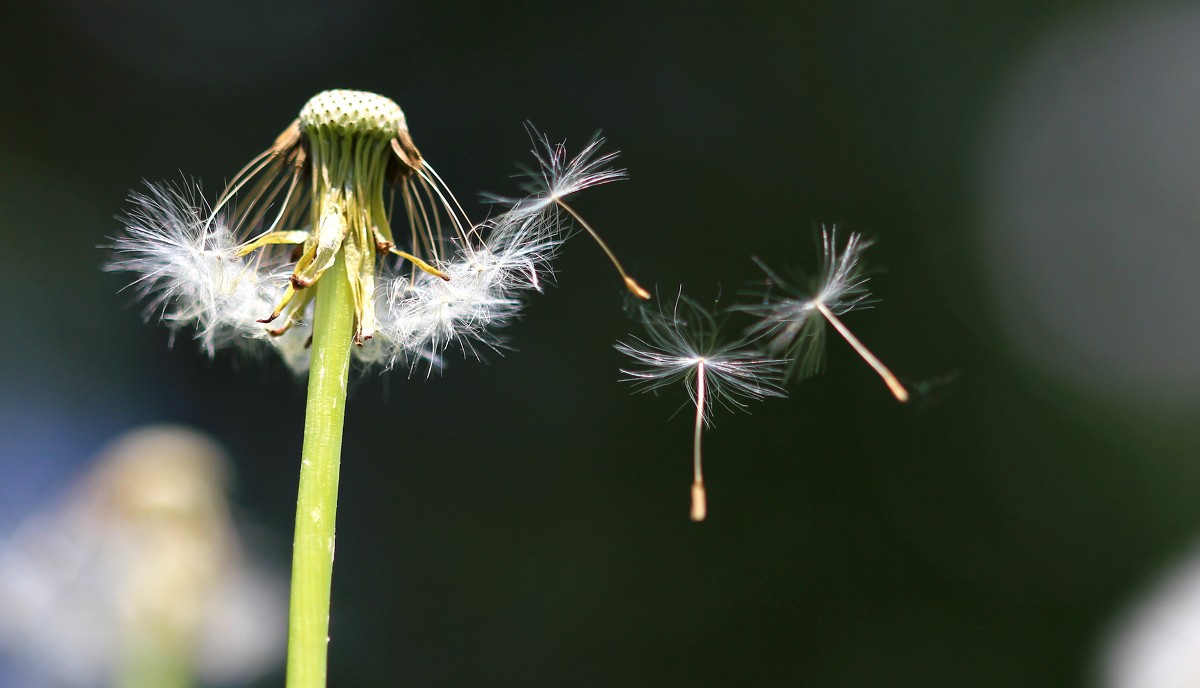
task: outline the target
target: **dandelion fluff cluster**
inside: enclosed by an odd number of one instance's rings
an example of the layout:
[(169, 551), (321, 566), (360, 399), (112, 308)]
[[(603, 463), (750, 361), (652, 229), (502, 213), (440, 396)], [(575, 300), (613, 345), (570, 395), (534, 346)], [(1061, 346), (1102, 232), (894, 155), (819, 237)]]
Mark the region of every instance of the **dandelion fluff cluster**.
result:
[[(374, 284), (375, 332), (353, 350), (362, 365), (439, 369), (446, 349), (453, 347), (474, 358), (503, 345), (497, 331), (518, 316), (528, 291), (540, 291), (552, 276), (551, 264), (572, 225), (551, 200), (624, 177), (624, 172), (609, 167), (616, 154), (597, 155), (603, 139), (594, 139), (577, 157), (567, 158), (564, 146), (536, 136), (534, 152), (541, 166), (526, 197), (503, 200), (505, 211), (446, 241), (432, 253), (444, 257), (435, 262), (439, 275), (385, 263)], [(285, 328), (268, 326), (261, 322), (288, 283), (294, 260), (286, 246), (241, 255), (256, 227), (241, 227), (209, 209), (195, 185), (148, 184), (147, 192), (131, 194), (132, 209), (122, 218), (125, 231), (111, 241), (114, 256), (107, 269), (136, 274), (132, 287), (147, 303), (146, 318), (158, 317), (172, 329), (193, 328), (201, 349), (211, 356), (219, 349), (232, 346), (245, 350), (274, 349), (297, 373), (308, 369), (312, 304), (290, 317)]]
[(503, 344), (496, 331), (516, 318), (524, 304), (523, 291), (540, 290), (551, 274), (551, 262), (563, 240), (562, 227), (555, 216), (505, 213), (477, 228), (488, 237), (480, 246), (460, 246), (454, 259), (440, 267), (447, 280), (422, 272), (406, 273), (392, 270), (384, 274), (376, 291), (378, 322), (375, 338), (356, 349), (357, 358), (368, 363), (381, 363), (387, 368), (426, 362), (430, 370), (442, 366), (442, 353), (451, 345), (478, 359), (482, 348), (495, 350)]
[[(234, 344), (250, 344), (268, 339), (268, 331), (255, 320), (271, 309), (274, 296), (286, 283), (291, 269), (237, 256), (238, 237), (222, 216), (212, 216), (198, 186), (185, 182), (177, 184), (147, 184), (146, 192), (130, 194), (132, 207), (122, 219), (126, 232), (113, 241), (114, 258), (106, 267), (110, 270), (131, 272), (138, 275), (131, 286), (146, 303), (146, 319), (157, 316), (174, 332), (192, 326), (201, 348), (212, 357), (217, 349)], [(305, 335), (297, 331), (292, 337)]]

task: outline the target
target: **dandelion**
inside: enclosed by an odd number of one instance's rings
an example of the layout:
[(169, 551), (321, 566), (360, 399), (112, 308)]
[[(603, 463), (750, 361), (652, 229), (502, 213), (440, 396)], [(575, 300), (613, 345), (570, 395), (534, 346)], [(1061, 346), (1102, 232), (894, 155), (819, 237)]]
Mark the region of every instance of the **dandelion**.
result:
[(822, 228), (822, 264), (815, 280), (808, 289), (794, 281), (786, 280), (760, 260), (755, 259), (773, 284), (783, 291), (782, 295), (765, 294), (759, 303), (744, 305), (738, 308), (759, 318), (758, 322), (750, 328), (751, 337), (767, 337), (769, 350), (773, 353), (784, 353), (793, 362), (788, 375), (793, 378), (803, 378), (819, 371), (823, 363), (826, 321), (834, 327), (854, 349), (882, 378), (897, 400), (906, 402), (910, 394), (890, 370), (845, 326), (840, 317), (854, 309), (870, 303), (871, 296), (861, 262), (862, 252), (871, 244), (858, 234), (851, 233), (839, 254), (835, 231)]
[(0, 546), (0, 646), (50, 685), (80, 688), (106, 685), (131, 686), (242, 685), (278, 667), (284, 651), (285, 580), (268, 572), (231, 513), (228, 493), (230, 462), (224, 451), (205, 435), (179, 426), (150, 426), (130, 431), (111, 443), (65, 494), (29, 515)]
[(778, 385), (782, 370), (782, 361), (768, 359), (745, 347), (744, 342), (721, 344), (715, 317), (700, 306), (680, 294), (671, 311), (639, 309), (646, 333), (644, 337), (633, 337), (630, 342), (617, 342), (616, 349), (634, 360), (636, 366), (620, 371), (641, 391), (656, 391), (682, 381), (695, 408), (693, 439), (693, 482), (691, 490), (691, 520), (698, 522), (706, 518), (707, 502), (702, 470), (702, 430), (712, 423), (712, 407), (719, 406), (732, 410), (745, 410), (749, 401), (786, 395)]
[[(358, 91), (332, 90), (315, 95), (271, 146), (236, 173), (210, 207), (188, 186), (151, 185), (147, 192), (131, 196), (133, 207), (124, 218), (125, 232), (112, 241), (115, 256), (107, 269), (134, 273), (134, 289), (147, 303), (147, 316), (158, 315), (174, 332), (190, 326), (207, 354), (226, 346), (274, 348), (296, 372), (308, 371), (309, 381), (294, 548), (287, 686), (324, 686), (337, 487), (349, 365), (352, 359), (363, 365), (440, 367), (445, 350), (454, 345), (469, 355), (502, 345), (496, 330), (518, 316), (528, 290), (540, 291), (573, 220), (596, 238), (635, 295), (649, 297), (625, 271), (599, 236), (563, 199), (579, 191), (625, 177), (611, 166), (616, 154), (598, 154), (602, 139), (595, 139), (574, 159), (544, 136), (535, 136), (535, 154), (541, 166), (527, 198), (508, 199), (506, 212), (473, 224), (448, 186), (415, 146), (400, 108), (386, 97)], [(392, 225), (401, 213), (407, 227)]]
[[(146, 192), (133, 194), (123, 233), (113, 240), (114, 257), (107, 269), (135, 273), (134, 289), (147, 302), (146, 317), (158, 316), (175, 332), (190, 326), (206, 354), (228, 347), (272, 347), (292, 369), (302, 373), (309, 366), (315, 298), (323, 278), (342, 255), (354, 309), (352, 357), (362, 365), (440, 367), (445, 349), (455, 344), (467, 354), (499, 345), (495, 331), (513, 320), (523, 305), (523, 291), (540, 291), (572, 219), (594, 236), (633, 292), (649, 297), (624, 270), (604, 241), (563, 199), (582, 190), (625, 178), (624, 171), (612, 167), (616, 153), (598, 154), (604, 139), (596, 138), (572, 159), (564, 147), (535, 132), (535, 155), (541, 166), (525, 197), (505, 199), (507, 212), (473, 225), (457, 199), (412, 141), (402, 111), (391, 100), (370, 93), (336, 90), (314, 96), (274, 144), (237, 173), (210, 209), (198, 190), (187, 185), (151, 184)], [(408, 227), (405, 250), (399, 247), (391, 210), (398, 196)], [(387, 255), (408, 263), (409, 271), (379, 260)]]

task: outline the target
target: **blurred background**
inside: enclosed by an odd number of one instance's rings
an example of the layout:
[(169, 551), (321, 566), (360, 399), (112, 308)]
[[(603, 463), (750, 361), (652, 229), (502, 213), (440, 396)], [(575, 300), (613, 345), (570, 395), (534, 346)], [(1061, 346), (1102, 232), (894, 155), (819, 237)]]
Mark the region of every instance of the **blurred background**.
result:
[[(62, 497), (108, 440), (137, 425), (171, 421), (204, 430), (231, 455), (233, 514), (270, 534), (254, 556), (287, 571), (305, 391), (278, 361), (202, 355), (187, 337), (144, 322), (124, 277), (100, 271), (127, 194), (144, 180), (200, 178), (210, 193), (275, 138), (312, 94), (331, 87), (375, 90), (402, 105), (416, 144), (464, 201), (480, 191), (514, 193), (516, 163), (529, 163), (526, 119), (576, 150), (600, 128), (621, 155), (631, 180), (581, 194), (576, 203), (643, 284), (726, 302), (762, 276), (750, 257), (803, 268), (816, 265), (815, 228), (827, 222), (869, 235), (876, 307), (846, 317), (853, 330), (919, 394), (903, 407), (843, 342), (830, 338), (826, 372), (742, 416), (720, 416), (705, 440), (709, 522), (689, 523), (690, 421), (683, 393), (630, 396), (612, 343), (630, 332), (619, 281), (595, 247), (575, 240), (558, 263), (558, 283), (508, 333), (515, 350), (482, 363), (453, 359), (442, 376), (359, 375), (347, 415), (333, 599), (330, 685), (715, 686), (1198, 686), (1184, 665), (1181, 682), (1144, 682), (1138, 671), (1176, 638), (1145, 621), (1136, 607), (1200, 543), (1200, 11), (1195, 5), (1123, 2), (772, 2), (717, 10), (690, 3), (613, 2), (567, 10), (562, 3), (204, 2), (49, 0), (0, 9), (0, 234), (4, 288), (0, 348), (0, 540)], [(280, 685), (281, 666), (255, 685)]]

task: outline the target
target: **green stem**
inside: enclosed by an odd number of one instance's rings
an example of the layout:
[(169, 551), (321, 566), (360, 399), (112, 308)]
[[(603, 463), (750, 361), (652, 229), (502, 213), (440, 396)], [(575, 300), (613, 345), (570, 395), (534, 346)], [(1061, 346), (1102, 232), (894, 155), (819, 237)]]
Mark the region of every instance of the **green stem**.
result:
[(291, 586), (287, 672), (287, 688), (324, 688), (326, 680), (329, 611), (339, 470), (348, 376), (348, 369), (354, 322), (354, 308), (343, 254), (339, 251), (335, 263), (320, 279), (315, 306), (312, 351), (298, 497)]

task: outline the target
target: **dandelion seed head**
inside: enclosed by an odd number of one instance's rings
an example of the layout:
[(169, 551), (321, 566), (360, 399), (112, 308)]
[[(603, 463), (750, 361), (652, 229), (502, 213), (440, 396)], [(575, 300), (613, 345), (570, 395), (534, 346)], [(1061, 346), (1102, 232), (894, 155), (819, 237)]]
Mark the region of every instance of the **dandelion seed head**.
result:
[(741, 306), (737, 309), (757, 316), (757, 322), (748, 329), (748, 335), (754, 338), (766, 338), (770, 350), (775, 353), (784, 352), (791, 363), (787, 374), (790, 379), (799, 379), (818, 372), (823, 364), (825, 329), (827, 321), (883, 380), (898, 401), (907, 402), (911, 395), (905, 386), (841, 321), (840, 316), (869, 302), (870, 294), (860, 255), (870, 243), (851, 232), (842, 251), (838, 252), (835, 232), (822, 228), (822, 262), (817, 281), (811, 290), (803, 291), (779, 277), (771, 268), (759, 261), (759, 265), (780, 290), (781, 294), (763, 293), (760, 302)]
[[(616, 344), (616, 349), (633, 360), (634, 366), (622, 369), (623, 381), (630, 382), (641, 392), (657, 391), (682, 382), (693, 404), (703, 402), (705, 423), (711, 423), (710, 410), (717, 405), (733, 410), (744, 410), (750, 401), (786, 396), (780, 386), (784, 361), (768, 358), (748, 347), (743, 339), (721, 344), (716, 319), (700, 305), (680, 295), (670, 311), (646, 307), (640, 308), (638, 316), (644, 327), (644, 334)], [(701, 374), (705, 377), (704, 396), (701, 400), (698, 378)]]
[[(611, 166), (616, 154), (599, 154), (600, 139), (595, 139), (576, 157), (531, 129), (540, 170), (527, 198), (504, 199), (505, 210), (481, 223), (473, 224), (443, 181), (413, 145), (402, 110), (389, 98), (361, 91), (331, 90), (314, 95), (273, 145), (239, 171), (210, 207), (196, 185), (150, 185), (147, 192), (132, 195), (122, 234), (112, 240), (110, 270), (134, 274), (133, 290), (147, 304), (146, 317), (158, 317), (174, 332), (190, 327), (205, 353), (232, 346), (252, 351), (275, 350), (296, 373), (308, 369), (314, 305), (319, 280), (340, 254), (345, 260), (355, 307), (355, 360), (365, 366), (440, 369), (449, 348), (475, 358), (505, 348), (497, 331), (517, 318), (530, 291), (542, 291), (553, 279), (552, 263), (573, 224), (553, 201), (595, 185), (625, 177)], [(409, 232), (393, 232), (388, 189), (400, 199), (395, 209), (406, 218)]]
[(540, 214), (553, 207), (557, 201), (589, 188), (626, 179), (627, 175), (625, 170), (613, 167), (614, 162), (618, 156), (618, 152), (599, 153), (606, 139), (597, 134), (575, 157), (569, 157), (564, 143), (551, 143), (550, 139), (530, 125), (528, 129), (534, 145), (531, 151), (538, 163), (537, 170), (525, 170), (522, 187), (527, 194), (523, 199), (491, 195), (492, 200), (509, 204), (514, 218)]
[(623, 381), (631, 382), (641, 391), (655, 391), (681, 381), (696, 410), (693, 433), (693, 476), (690, 517), (693, 522), (705, 521), (707, 513), (707, 497), (703, 479), (701, 446), (704, 427), (712, 424), (712, 410), (717, 404), (731, 410), (746, 410), (749, 401), (786, 395), (779, 385), (783, 361), (769, 359), (750, 349), (740, 341), (721, 344), (718, 325), (711, 313), (679, 294), (670, 311), (639, 305), (637, 313), (645, 328), (645, 337), (633, 337), (627, 342), (618, 342), (615, 348), (632, 359), (635, 365), (622, 369)]
[(856, 233), (850, 233), (843, 248), (839, 252), (836, 228), (821, 228), (821, 268), (811, 279), (784, 277), (761, 261), (756, 260), (769, 279), (770, 289), (759, 294), (756, 302), (741, 305), (736, 308), (755, 317), (757, 321), (748, 329), (748, 337), (765, 339), (768, 350), (776, 355), (783, 354), (793, 362), (787, 375), (796, 380), (819, 372), (824, 362), (826, 318), (821, 313), (822, 307), (839, 316), (870, 303), (871, 296), (861, 257), (863, 252), (871, 243)]

